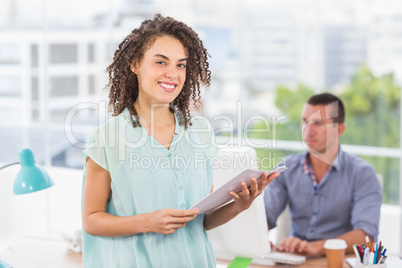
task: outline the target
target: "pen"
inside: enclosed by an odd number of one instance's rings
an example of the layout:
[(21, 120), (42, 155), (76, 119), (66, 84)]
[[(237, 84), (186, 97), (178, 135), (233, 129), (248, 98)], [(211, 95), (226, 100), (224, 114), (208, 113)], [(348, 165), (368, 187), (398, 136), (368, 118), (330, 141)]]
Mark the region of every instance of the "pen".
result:
[(373, 264), (374, 256), (374, 243), (372, 246), (371, 252), (370, 250), (368, 265), (372, 265)]
[(357, 258), (358, 259), (360, 260), (361, 258), (360, 257), (360, 253), (359, 255), (357, 247), (358, 246), (354, 245), (352, 246), (354, 251)]
[(363, 263), (364, 252), (364, 248), (360, 245), (359, 246), (360, 249), (361, 263)]
[(383, 263), (385, 259), (383, 255), (382, 254), (378, 262), (378, 264), (379, 264)]
[(358, 244), (355, 246), (357, 247), (360, 258), (361, 263), (363, 260), (363, 255), (364, 253), (360, 245)]
[(368, 247), (366, 247), (364, 251), (363, 262), (364, 265), (367, 265), (368, 264), (370, 251)]
[(377, 252), (376, 257), (377, 263), (379, 263), (379, 260), (381, 256), (381, 240), (379, 243)]
[(378, 247), (378, 244), (377, 243), (373, 244), (375, 245), (375, 249), (374, 254), (373, 263), (371, 264), (376, 264), (377, 262)]
[(386, 261), (387, 257), (388, 256), (381, 256), (383, 257), (382, 262), (383, 263)]
[(374, 256), (374, 252), (371, 251), (369, 255), (369, 258), (368, 265), (372, 265), (373, 263)]
[(384, 263), (387, 257), (386, 255), (385, 257), (386, 250), (387, 250), (385, 247), (381, 255), (380, 259), (381, 263)]
[(369, 236), (368, 238), (367, 234), (365, 238), (366, 238), (366, 245), (369, 249), (370, 247)]

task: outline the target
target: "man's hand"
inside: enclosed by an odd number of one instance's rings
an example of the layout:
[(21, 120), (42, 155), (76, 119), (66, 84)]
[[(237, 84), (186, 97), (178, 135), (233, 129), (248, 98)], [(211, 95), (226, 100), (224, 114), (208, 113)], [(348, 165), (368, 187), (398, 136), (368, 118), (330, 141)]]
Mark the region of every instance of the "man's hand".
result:
[(324, 250), (323, 245), (325, 241), (318, 241), (310, 242), (293, 237), (287, 237), (282, 240), (280, 244), (276, 248), (277, 251), (286, 252), (296, 253), (311, 256), (315, 256), (319, 255), (324, 254)]

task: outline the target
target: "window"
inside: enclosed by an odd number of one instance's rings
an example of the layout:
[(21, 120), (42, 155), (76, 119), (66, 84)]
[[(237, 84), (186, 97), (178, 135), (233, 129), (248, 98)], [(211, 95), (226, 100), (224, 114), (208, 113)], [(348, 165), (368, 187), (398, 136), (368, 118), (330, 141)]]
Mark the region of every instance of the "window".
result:
[(51, 77), (50, 80), (50, 97), (54, 97), (73, 96), (77, 96), (78, 92), (78, 77), (71, 76), (69, 77)]
[(10, 97), (11, 96), (18, 96), (21, 92), (21, 81), (18, 76), (12, 75), (8, 75), (8, 76), (0, 74), (0, 93), (1, 95), (6, 97), (6, 96)]
[(51, 44), (50, 47), (50, 63), (54, 64), (73, 63), (77, 63), (78, 61), (78, 52), (77, 45), (75, 44)]
[(8, 43), (3, 43), (1, 44), (0, 45), (0, 66), (3, 65), (12, 65), (19, 64), (21, 61), (20, 45), (17, 43), (10, 44)]

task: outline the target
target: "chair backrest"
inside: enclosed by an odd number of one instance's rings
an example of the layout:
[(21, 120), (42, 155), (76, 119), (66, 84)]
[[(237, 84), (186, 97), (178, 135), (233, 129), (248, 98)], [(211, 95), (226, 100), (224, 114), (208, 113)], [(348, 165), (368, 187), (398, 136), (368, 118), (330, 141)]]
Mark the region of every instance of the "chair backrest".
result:
[(276, 241), (275, 241), (277, 245), (282, 241), (282, 239), (290, 235), (291, 231), (291, 219), (290, 214), (289, 205), (287, 204), (284, 211), (281, 213), (277, 220), (276, 225)]
[(380, 184), (381, 189), (383, 189), (383, 182), (384, 180), (382, 175), (377, 173), (377, 178)]

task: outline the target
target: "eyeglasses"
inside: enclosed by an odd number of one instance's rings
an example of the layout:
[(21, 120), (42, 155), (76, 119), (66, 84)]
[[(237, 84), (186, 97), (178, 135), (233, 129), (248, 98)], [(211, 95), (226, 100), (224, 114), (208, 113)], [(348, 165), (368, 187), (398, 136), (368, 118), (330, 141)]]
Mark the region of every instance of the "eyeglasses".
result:
[(336, 117), (332, 118), (328, 118), (324, 120), (314, 120), (310, 121), (306, 120), (302, 120), (302, 126), (306, 127), (307, 126), (312, 125), (316, 127), (320, 127), (324, 126), (328, 124), (333, 124), (338, 123), (338, 118)]

